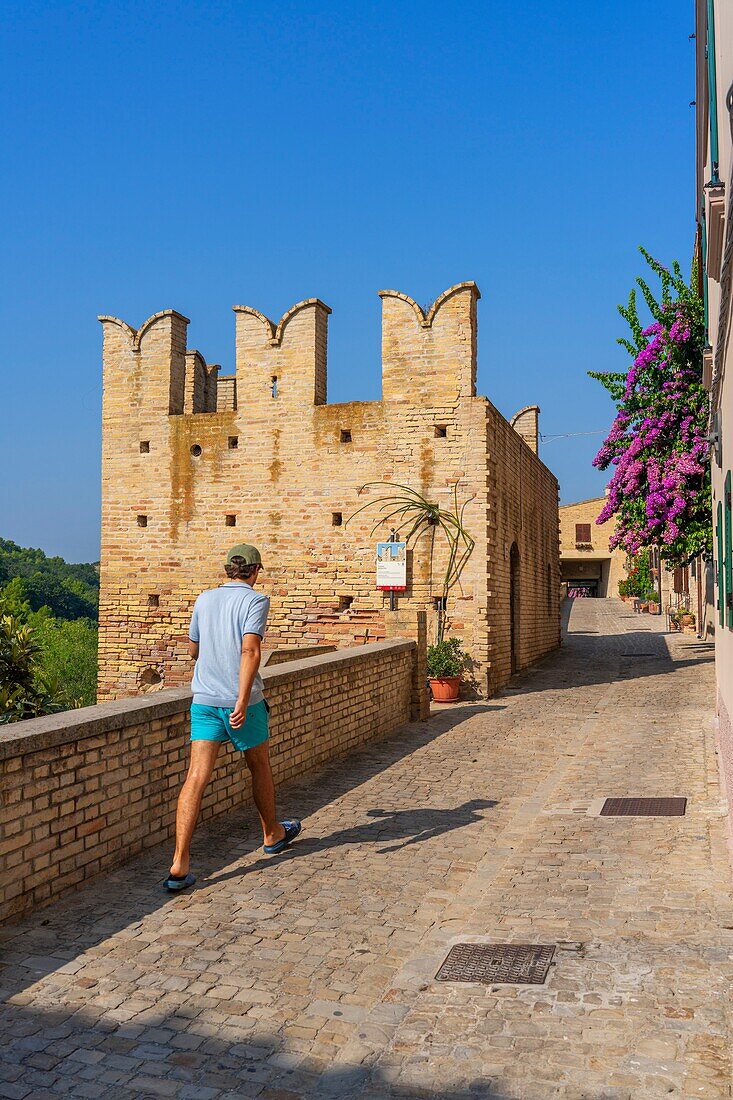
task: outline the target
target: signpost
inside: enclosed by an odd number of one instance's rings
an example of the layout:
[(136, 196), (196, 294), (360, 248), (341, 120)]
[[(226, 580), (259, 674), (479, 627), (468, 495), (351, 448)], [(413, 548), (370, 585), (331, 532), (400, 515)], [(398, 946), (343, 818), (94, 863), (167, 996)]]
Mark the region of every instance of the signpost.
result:
[(389, 541), (377, 543), (376, 562), (376, 586), (378, 590), (390, 592), (390, 610), (396, 610), (396, 593), (407, 589), (407, 546), (405, 542), (399, 542), (394, 529)]

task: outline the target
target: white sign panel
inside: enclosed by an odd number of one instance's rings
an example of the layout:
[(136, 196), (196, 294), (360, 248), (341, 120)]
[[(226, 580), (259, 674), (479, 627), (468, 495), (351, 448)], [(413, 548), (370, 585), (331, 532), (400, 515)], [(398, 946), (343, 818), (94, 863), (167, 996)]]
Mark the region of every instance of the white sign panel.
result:
[(378, 590), (403, 591), (407, 588), (407, 547), (405, 542), (382, 542), (377, 544), (376, 569)]

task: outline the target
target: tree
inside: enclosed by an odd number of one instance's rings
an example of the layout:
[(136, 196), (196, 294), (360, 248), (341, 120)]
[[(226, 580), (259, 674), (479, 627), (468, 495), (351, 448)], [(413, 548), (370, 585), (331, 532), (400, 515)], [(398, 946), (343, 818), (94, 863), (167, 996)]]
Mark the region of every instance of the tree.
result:
[(618, 411), (609, 434), (593, 462), (600, 469), (615, 468), (608, 486), (606, 503), (596, 522), (602, 524), (614, 517), (616, 526), (610, 541), (611, 548), (620, 546), (633, 556), (641, 550), (658, 544), (661, 558), (673, 565), (683, 565), (699, 554), (709, 555), (712, 547), (712, 515), (707, 431), (708, 397), (702, 385), (702, 355), (705, 339), (704, 306), (697, 289), (697, 272), (694, 267), (689, 285), (683, 280), (679, 264), (675, 261), (670, 272), (642, 248), (643, 256), (660, 281), (661, 293), (658, 300), (644, 279), (636, 279), (654, 322), (644, 329), (637, 312), (636, 291), (632, 288), (627, 305), (617, 307), (630, 327), (632, 339), (619, 339), (634, 360), (627, 374), (611, 372), (588, 372), (610, 392)]
[(41, 666), (42, 647), (36, 629), (5, 608), (0, 600), (0, 723), (6, 723), (54, 712), (63, 709), (57, 684), (53, 683), (43, 672)]

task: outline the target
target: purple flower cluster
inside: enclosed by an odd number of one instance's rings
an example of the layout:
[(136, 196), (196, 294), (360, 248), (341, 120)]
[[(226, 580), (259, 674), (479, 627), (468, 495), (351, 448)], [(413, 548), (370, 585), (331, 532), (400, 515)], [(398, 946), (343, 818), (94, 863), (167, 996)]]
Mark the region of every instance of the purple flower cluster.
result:
[(708, 406), (707, 395), (701, 384), (702, 316), (695, 299), (673, 303), (663, 310), (662, 318), (643, 331), (644, 342), (629, 370), (614, 423), (593, 463), (598, 469), (615, 468), (607, 489), (607, 500), (596, 522), (601, 524), (615, 516), (615, 531), (610, 540), (611, 547), (620, 546), (632, 555), (655, 543), (668, 550), (667, 558), (685, 556), (679, 545), (689, 527), (697, 529), (709, 506), (709, 472), (706, 464), (709, 446), (706, 436)]

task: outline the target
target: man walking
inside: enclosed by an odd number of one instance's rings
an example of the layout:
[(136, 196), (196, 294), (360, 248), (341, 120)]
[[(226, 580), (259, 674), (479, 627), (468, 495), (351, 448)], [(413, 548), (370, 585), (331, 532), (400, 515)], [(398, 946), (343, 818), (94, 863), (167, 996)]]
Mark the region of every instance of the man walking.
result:
[(277, 821), (274, 785), (268, 752), (269, 713), (259, 669), (270, 598), (253, 590), (263, 566), (258, 548), (241, 543), (230, 550), (225, 567), (228, 582), (202, 593), (195, 602), (189, 633), (189, 652), (196, 661), (192, 685), (193, 699), (191, 710), (191, 758), (188, 774), (178, 799), (175, 854), (165, 886), (174, 893), (193, 885), (196, 877), (190, 872), (190, 846), (205, 789), (210, 781), (221, 744), (228, 742), (243, 753), (252, 777), (253, 796), (262, 824), (265, 854), (275, 855), (285, 850), (302, 829), (300, 820)]

